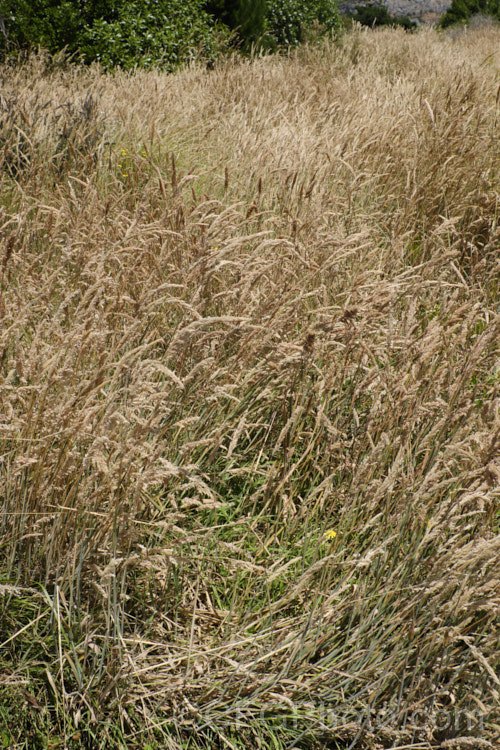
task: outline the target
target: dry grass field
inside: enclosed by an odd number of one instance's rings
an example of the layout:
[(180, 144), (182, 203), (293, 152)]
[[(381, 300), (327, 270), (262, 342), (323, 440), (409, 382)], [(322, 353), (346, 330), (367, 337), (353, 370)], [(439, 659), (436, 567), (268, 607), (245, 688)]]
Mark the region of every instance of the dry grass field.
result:
[(210, 72), (194, 68), (169, 76), (153, 72), (109, 75), (37, 56), (0, 70), (0, 746), (11, 748), (169, 748), (331, 748), (498, 748), (500, 684), (500, 28), (454, 34), (354, 31), (337, 41), (284, 57), (225, 61)]

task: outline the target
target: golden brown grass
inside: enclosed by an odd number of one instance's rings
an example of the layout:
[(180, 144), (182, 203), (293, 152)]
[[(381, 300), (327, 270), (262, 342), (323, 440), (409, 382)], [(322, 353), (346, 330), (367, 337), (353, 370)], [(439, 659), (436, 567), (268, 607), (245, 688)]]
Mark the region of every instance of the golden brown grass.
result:
[(470, 747), (493, 747), (499, 732), (500, 428), (499, 395), (500, 31), (491, 27), (454, 38), (434, 33), (354, 32), (333, 45), (301, 50), (294, 57), (227, 61), (209, 73), (195, 68), (170, 77), (153, 72), (111, 76), (51, 62), (42, 56), (1, 71), (0, 344), (1, 641), (0, 726), (9, 747), (45, 747), (49, 729), (66, 747)]

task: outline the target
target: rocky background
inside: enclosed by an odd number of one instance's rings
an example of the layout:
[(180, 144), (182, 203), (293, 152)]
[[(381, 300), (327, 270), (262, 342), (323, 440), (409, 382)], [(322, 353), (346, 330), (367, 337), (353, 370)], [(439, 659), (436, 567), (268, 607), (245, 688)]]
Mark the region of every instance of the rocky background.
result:
[[(388, 9), (391, 14), (407, 16), (423, 23), (436, 23), (445, 12), (451, 4), (451, 0), (380, 0)], [(353, 12), (357, 6), (368, 4), (368, 1), (358, 0), (354, 1), (350, 0), (347, 2), (339, 2), (339, 7), (342, 12)]]

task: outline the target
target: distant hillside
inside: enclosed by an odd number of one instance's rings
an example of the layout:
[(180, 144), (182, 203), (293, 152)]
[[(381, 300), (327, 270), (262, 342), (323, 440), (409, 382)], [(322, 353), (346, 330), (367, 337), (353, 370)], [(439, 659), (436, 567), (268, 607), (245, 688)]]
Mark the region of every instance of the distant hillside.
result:
[[(381, 0), (381, 3), (385, 5), (391, 14), (398, 15), (405, 15), (417, 20), (428, 23), (436, 22), (440, 16), (444, 14), (451, 4), (451, 0)], [(368, 1), (359, 0), (353, 1), (351, 0), (347, 2), (339, 2), (339, 7), (342, 12), (353, 12), (357, 6), (368, 4)]]

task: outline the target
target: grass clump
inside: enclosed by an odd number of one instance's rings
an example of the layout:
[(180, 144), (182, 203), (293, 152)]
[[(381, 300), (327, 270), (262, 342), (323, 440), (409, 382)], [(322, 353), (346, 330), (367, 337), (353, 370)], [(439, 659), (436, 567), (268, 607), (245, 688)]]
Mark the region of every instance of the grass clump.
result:
[(1, 118), (0, 387), (3, 409), (0, 425), (0, 526), (1, 742), (8, 747), (170, 748), (255, 747), (493, 747), (497, 736), (499, 528), (499, 269), (498, 28), (467, 31), (458, 43), (429, 29), (408, 37), (402, 30), (360, 31), (287, 57), (223, 62), (209, 72), (193, 69), (169, 76), (154, 71), (108, 76), (90, 68), (48, 66), (43, 56), (4, 68)]

